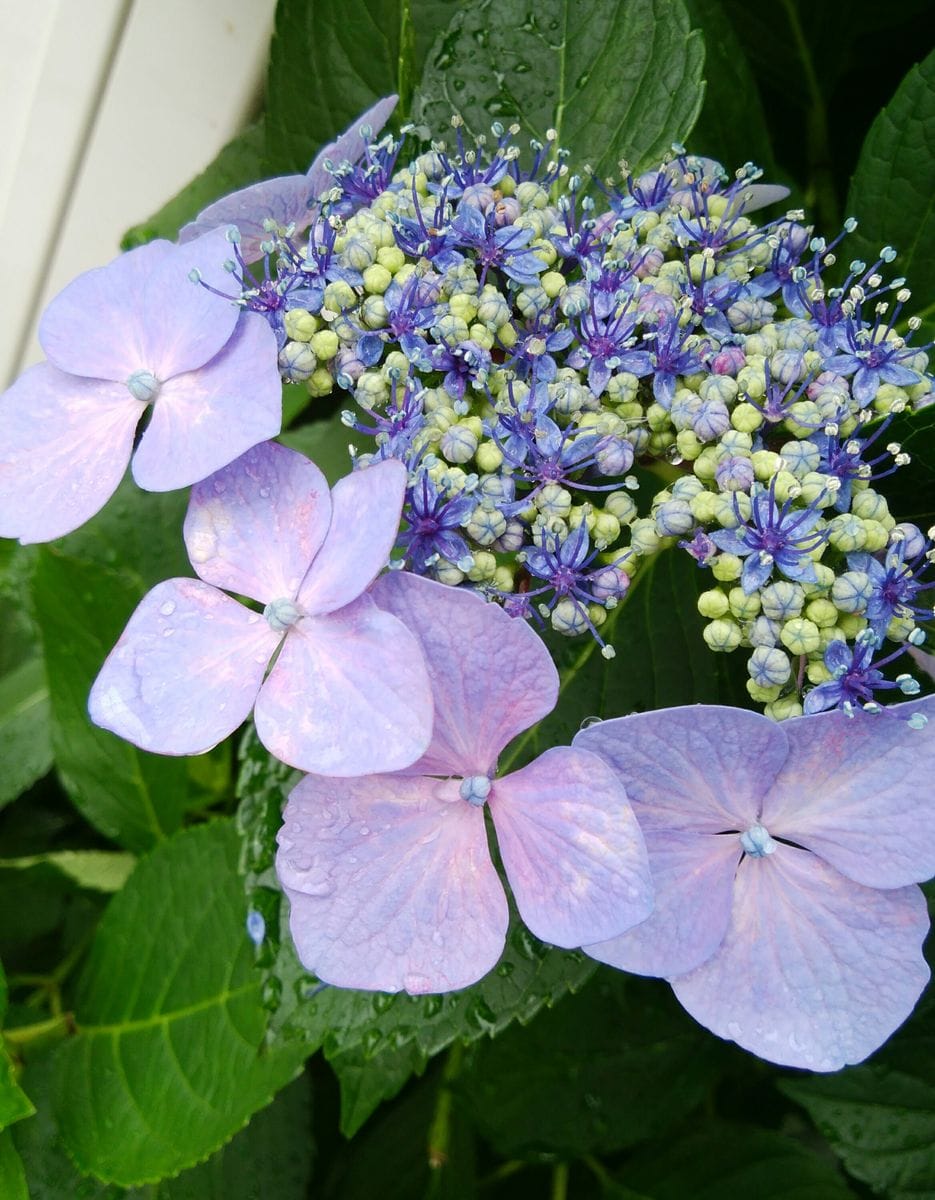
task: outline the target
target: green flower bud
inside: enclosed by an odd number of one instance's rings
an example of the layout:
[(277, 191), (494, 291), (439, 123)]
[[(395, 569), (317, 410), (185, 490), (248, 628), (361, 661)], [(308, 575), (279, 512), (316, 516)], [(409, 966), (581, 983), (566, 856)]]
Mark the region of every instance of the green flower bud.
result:
[(839, 514), (828, 523), (828, 540), (833, 547), (843, 553), (855, 552), (863, 549), (866, 542), (866, 535), (864, 523), (858, 518), (850, 514)]
[(390, 389), (388, 382), (381, 372), (377, 370), (368, 370), (363, 372), (357, 382), (354, 393), (356, 399), (363, 407), (372, 408), (379, 406), (389, 399)]
[[(863, 521), (864, 541), (863, 549), (869, 553), (875, 553), (882, 550), (887, 546), (889, 539), (889, 529), (893, 526), (870, 520)], [(890, 516), (889, 521), (895, 523)]]
[(783, 651), (775, 647), (757, 646), (753, 651), (747, 665), (749, 676), (763, 688), (780, 687), (791, 678), (792, 668), (789, 658)]
[(653, 518), (638, 518), (631, 523), (631, 547), (640, 555), (654, 554), (660, 547), (661, 541), (655, 529)]
[(706, 525), (714, 521), (717, 507), (717, 497), (709, 491), (704, 490), (695, 495), (689, 502), (692, 514), (698, 523)]
[(779, 473), (782, 468), (782, 459), (777, 453), (767, 450), (759, 450), (752, 453), (751, 458), (755, 476), (760, 482), (767, 482)]
[(750, 434), (758, 430), (763, 423), (763, 415), (756, 407), (748, 403), (741, 403), (734, 408), (731, 413), (731, 423), (734, 428)]
[(503, 455), (498, 445), (490, 440), (479, 443), (475, 456), (475, 460), (479, 471), (485, 474), (492, 474), (498, 471), (503, 461)]
[(363, 323), (367, 328), (375, 330), (385, 327), (387, 320), (387, 308), (381, 295), (368, 295), (364, 300), (360, 309), (360, 313)]
[(357, 296), (352, 287), (345, 282), (340, 280), (329, 283), (326, 287), (324, 292), (323, 309), (335, 314), (339, 314), (356, 306)]
[(777, 722), (803, 716), (803, 707), (795, 695), (789, 695), (778, 699), (771, 703), (766, 705), (764, 712), (766, 716)]
[(285, 315), (285, 333), (288, 340), (295, 341), (308, 342), (321, 325), (318, 318), (306, 310), (299, 308), (288, 310)]
[(496, 568), (493, 578), (493, 587), (498, 591), (504, 593), (509, 593), (513, 592), (515, 585), (514, 569), (505, 565), (501, 565)]
[[(453, 310), (443, 314), (437, 323), (434, 330), (438, 340), (443, 341), (450, 345), (454, 345), (468, 340), (469, 331), (467, 321)], [(465, 297), (472, 319), (476, 312), (470, 297)]]
[(780, 634), (780, 640), (792, 654), (797, 655), (809, 654), (819, 650), (821, 643), (821, 636), (818, 626), (813, 622), (803, 617), (795, 617), (785, 622)]
[(766, 704), (777, 699), (781, 693), (781, 686), (768, 687), (763, 687), (758, 684), (752, 679), (747, 679), (746, 684), (746, 689), (751, 698), (757, 703)]
[(765, 374), (761, 364), (756, 366), (751, 364), (748, 357), (748, 362), (741, 368), (736, 377), (739, 391), (746, 394), (751, 400), (761, 400), (765, 398), (766, 388)]
[(821, 629), (829, 628), (836, 625), (839, 615), (838, 609), (829, 599), (817, 598), (808, 603), (805, 609), (805, 616)]
[(548, 483), (535, 496), (534, 501), (536, 509), (545, 517), (557, 517), (563, 519), (567, 517), (572, 507), (572, 499), (571, 494), (557, 483)]
[(465, 323), (465, 329), (477, 317), (478, 311), (477, 299), (473, 296), (460, 292), (451, 296), (449, 303), (449, 310), (452, 315)]
[(705, 641), (711, 650), (719, 652), (731, 652), (740, 646), (742, 638), (741, 628), (735, 621), (725, 618), (712, 621), (705, 626), (702, 632)]
[(456, 586), (463, 582), (466, 574), (453, 564), (443, 559), (439, 559), (435, 564), (433, 568), (435, 577), (440, 582), (450, 586)]
[(706, 446), (697, 457), (693, 464), (693, 471), (697, 478), (708, 483), (714, 481), (718, 462), (721, 456), (719, 449), (713, 446)]
[(881, 494), (869, 487), (853, 493), (851, 503), (851, 512), (856, 516), (862, 519), (882, 522), (890, 516), (887, 501)]
[(866, 618), (858, 614), (842, 613), (839, 617), (837, 625), (846, 640), (853, 641), (868, 625)]
[(594, 521), (592, 529), (592, 538), (594, 546), (599, 550), (605, 549), (616, 542), (621, 532), (621, 526), (619, 520), (611, 513), (605, 511), (594, 513)]
[(497, 568), (497, 561), (495, 555), (485, 550), (473, 552), (474, 565), (467, 573), (467, 578), (471, 581), (477, 583), (486, 583), (493, 579)]
[(317, 366), (316, 356), (307, 343), (298, 341), (288, 341), (279, 353), (278, 360), (279, 369), (284, 379), (292, 383), (303, 382), (309, 379)]
[(676, 437), (676, 445), (682, 458), (688, 461), (695, 461), (702, 451), (702, 444), (693, 431), (689, 429), (680, 431)]
[(376, 258), (377, 263), (388, 270), (391, 274), (396, 275), (406, 262), (405, 254), (395, 244), (387, 246), (383, 246), (378, 250)]
[(806, 669), (806, 677), (811, 684), (816, 685), (829, 681), (833, 678), (832, 674), (820, 659), (808, 661)]
[(604, 502), (604, 510), (615, 517), (621, 525), (630, 524), (637, 518), (637, 506), (631, 494), (626, 491), (616, 491), (608, 494)]
[(761, 590), (760, 599), (764, 616), (773, 621), (783, 621), (800, 615), (805, 603), (804, 589), (799, 584), (786, 580), (778, 580)]
[(557, 632), (570, 636), (575, 636), (586, 632), (588, 628), (586, 617), (581, 605), (570, 599), (566, 598), (559, 601), (554, 607), (551, 613), (551, 625)]
[(390, 271), (384, 266), (374, 263), (363, 271), (364, 288), (370, 295), (383, 295), (392, 281), (393, 277)]
[(307, 390), (312, 397), (318, 398), (330, 395), (334, 388), (334, 380), (330, 371), (325, 367), (319, 366), (312, 374), (306, 383)]
[(309, 340), (312, 349), (320, 362), (326, 362), (335, 357), (339, 348), (339, 340), (336, 334), (330, 329), (324, 329), (315, 333)]
[(721, 582), (733, 582), (741, 577), (743, 565), (743, 560), (737, 556), (725, 553), (720, 553), (714, 557), (710, 564), (714, 578)]
[(729, 407), (734, 403), (739, 391), (738, 384), (734, 378), (726, 375), (710, 375), (702, 377), (698, 392), (701, 399), (706, 401), (715, 400), (720, 401)]
[(729, 610), (728, 598), (720, 588), (714, 588), (701, 593), (698, 598), (697, 607), (700, 614), (707, 619), (716, 619), (726, 616)]
[(518, 339), (518, 334), (516, 329), (510, 322), (497, 328), (497, 338), (506, 349), (511, 349), (515, 344)]
[[(550, 271), (545, 273), (541, 278), (541, 284), (546, 294), (550, 299), (554, 299), (559, 296), (566, 283), (564, 276), (559, 272), (554, 272)], [(554, 262), (554, 258), (550, 261)]]
[(761, 607), (760, 596), (756, 593), (747, 595), (741, 587), (735, 587), (730, 590), (728, 597), (731, 612), (739, 621), (751, 621), (759, 614)]

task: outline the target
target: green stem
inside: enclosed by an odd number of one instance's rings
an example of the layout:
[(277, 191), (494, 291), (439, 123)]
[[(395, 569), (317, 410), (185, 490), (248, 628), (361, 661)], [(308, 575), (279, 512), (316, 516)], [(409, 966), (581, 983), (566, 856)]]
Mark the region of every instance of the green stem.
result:
[(427, 1148), (428, 1164), (432, 1171), (440, 1171), (447, 1163), (450, 1149), (451, 1129), (452, 1091), (450, 1085), (459, 1075), (463, 1063), (464, 1047), (460, 1042), (456, 1042), (449, 1050), (440, 1085), (435, 1110), (428, 1134)]
[(2, 1034), (3, 1040), (16, 1051), (35, 1042), (60, 1039), (72, 1035), (75, 1031), (75, 1024), (72, 1014), (64, 1013), (37, 1023), (5, 1030)]
[(554, 1167), (552, 1175), (552, 1184), (550, 1196), (550, 1200), (567, 1200), (568, 1191), (569, 1167), (567, 1163), (559, 1163)]
[(399, 98), (399, 116), (402, 121), (408, 121), (411, 115), (411, 107), (413, 90), (412, 67), (415, 55), (415, 34), (411, 8), (411, 0), (402, 0), (400, 7), (399, 52), (397, 71), (397, 86)]
[(807, 122), (807, 142), (809, 166), (809, 182), (806, 194), (807, 203), (816, 210), (818, 226), (833, 230), (839, 223), (838, 205), (831, 167), (827, 111), (808, 42), (801, 24), (795, 0), (782, 0), (794, 42), (796, 46), (809, 99)]

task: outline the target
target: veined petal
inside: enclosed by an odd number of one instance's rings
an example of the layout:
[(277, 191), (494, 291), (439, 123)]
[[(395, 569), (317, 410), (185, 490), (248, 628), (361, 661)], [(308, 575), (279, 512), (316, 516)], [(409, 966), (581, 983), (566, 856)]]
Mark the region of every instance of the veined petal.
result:
[(849, 878), (871, 887), (892, 888), (926, 880), (935, 875), (935, 806), (932, 802), (932, 780), (935, 775), (935, 696), (902, 707), (929, 715), (929, 724), (919, 730), (894, 717), (857, 712), (850, 717), (841, 712), (828, 712), (790, 721), (783, 725), (791, 751), (765, 802), (762, 821), (773, 836), (778, 835), (812, 850)]
[(743, 831), (759, 819), (762, 800), (786, 758), (787, 744), (783, 729), (759, 714), (727, 707), (695, 705), (598, 722), (577, 733), (573, 744), (601, 755), (618, 772), (643, 829), (690, 830), (715, 834), (730, 830)]
[(295, 451), (275, 442), (263, 442), (193, 488), (184, 526), (184, 537), (190, 560), (201, 578), (209, 583), (267, 603), (278, 598), (294, 599), (312, 560), (324, 540), (331, 518), (331, 499), (326, 479), (317, 466)]
[(301, 585), (297, 601), (309, 614), (326, 614), (345, 606), (361, 594), (385, 565), (398, 533), (401, 511), (406, 488), (407, 472), (400, 460), (388, 459), (342, 477), (331, 492), (332, 511), (330, 528)]
[(289, 630), (279, 658), (261, 690), (256, 707), (256, 727), (261, 740), (279, 759), (301, 769), (324, 775), (348, 777), (395, 770), (411, 765), (424, 751), (429, 742), (432, 724), (431, 687), (418, 643), (398, 619), (378, 608), (367, 595), (328, 616), (304, 618)]
[(46, 354), (53, 364), (68, 373), (123, 383), (135, 370), (147, 368), (145, 349), (146, 343), (141, 315), (146, 282), (157, 266), (171, 256), (175, 248), (166, 240), (157, 240), (120, 255), (108, 265), (85, 272), (70, 283), (50, 302), (39, 323), (39, 339)]
[(431, 677), (435, 714), (431, 745), (423, 758), (413, 766), (412, 773), (471, 775), (492, 772), (501, 749), (514, 737), (551, 711), (558, 697), (558, 674), (546, 647), (528, 624), (510, 617), (500, 608), (473, 594), (399, 570), (379, 577), (370, 592), (381, 607), (395, 614), (418, 639)]
[(129, 463), (135, 429), (146, 406), (133, 398), (123, 386), (66, 374), (48, 363), (29, 368), (0, 398), (0, 425), (4, 431), (0, 447), (0, 536), (17, 537), (24, 543), (48, 541), (75, 530), (102, 508), (116, 489)]
[(908, 1017), (930, 976), (920, 948), (930, 925), (923, 895), (916, 886), (885, 891), (864, 887), (844, 878), (815, 855), (783, 844), (768, 858), (746, 858), (737, 872), (731, 925), (719, 951), (692, 973), (671, 981), (677, 998), (695, 1019), (721, 1037), (729, 1039), (771, 1062), (818, 1071), (833, 1071), (866, 1058)]
[(240, 456), (244, 451), (278, 434), (281, 426), (281, 381), (278, 373), (274, 333), (265, 320), (256, 314), (244, 314), (235, 332), (219, 355), (199, 369), (176, 377), (163, 384), (153, 405), (153, 415), (133, 459), (133, 475), (140, 487), (153, 491), (167, 491), (199, 482)]
[(455, 783), (425, 778), (379, 775), (345, 781), (310, 775), (293, 790), (284, 813), (276, 870), (291, 902), (290, 929), (301, 961), (323, 981), (342, 987), (419, 993), (452, 991), (473, 984), (494, 966), (502, 951), (509, 919), (504, 892), (490, 860), (482, 811), (461, 800)]
[(236, 729), (249, 714), (267, 666), (279, 640), (262, 617), (200, 580), (174, 579), (159, 584), (144, 597), (94, 683), (89, 700), (91, 720), (145, 750), (171, 755), (199, 754), (212, 748)]
[[(160, 382), (202, 367), (220, 352), (234, 332), (241, 310), (234, 300), (240, 289), (222, 264), (231, 259), (231, 247), (224, 230), (215, 230), (187, 244), (173, 247), (172, 254), (159, 259), (145, 283), (139, 317), (142, 327), (140, 338), (143, 360), (136, 365), (151, 371)], [(211, 290), (205, 284), (231, 295), (231, 300)], [(190, 277), (196, 271), (203, 283)]]
[(622, 935), (600, 943), (583, 947), (589, 955), (612, 966), (637, 974), (669, 978), (689, 972), (712, 956), (723, 941), (730, 919), (735, 871), (742, 855), (738, 836), (701, 835), (693, 831), (645, 829), (645, 838), (655, 896), (653, 912), (645, 921)]
[(526, 767), (493, 783), (489, 801), (503, 863), (522, 919), (538, 938), (569, 949), (613, 936), (646, 919), (653, 907), (653, 890), (644, 841), (625, 792), (613, 770), (595, 755), (566, 746), (548, 750)]
[(241, 235), (240, 250), (245, 262), (252, 263), (262, 258), (261, 244), (272, 236), (264, 227), (264, 221), (270, 219), (282, 227), (294, 226), (294, 234), (302, 234), (311, 222), (315, 211), (308, 206), (313, 191), (306, 175), (291, 175), (266, 180), (241, 189), (213, 203), (201, 211), (195, 220), (182, 227), (179, 234), (179, 242), (185, 244), (215, 229), (236, 225)]

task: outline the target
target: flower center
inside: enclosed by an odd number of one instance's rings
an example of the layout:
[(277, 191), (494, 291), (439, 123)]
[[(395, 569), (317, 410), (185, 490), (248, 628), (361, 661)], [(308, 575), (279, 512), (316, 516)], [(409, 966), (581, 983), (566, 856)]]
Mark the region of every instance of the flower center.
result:
[(156, 397), (161, 385), (151, 371), (141, 369), (133, 372), (126, 380), (126, 386), (134, 398), (144, 403), (151, 403)]
[(474, 775), (463, 779), (460, 785), (459, 792), (461, 798), (477, 808), (483, 806), (491, 790), (491, 780), (485, 775)]
[(743, 849), (748, 856), (756, 858), (762, 858), (774, 852), (779, 844), (770, 835), (766, 828), (759, 824), (755, 824), (746, 831), (740, 834), (740, 841)]
[(283, 597), (271, 601), (264, 609), (263, 614), (272, 630), (277, 633), (285, 632), (290, 628), (304, 615), (291, 599)]

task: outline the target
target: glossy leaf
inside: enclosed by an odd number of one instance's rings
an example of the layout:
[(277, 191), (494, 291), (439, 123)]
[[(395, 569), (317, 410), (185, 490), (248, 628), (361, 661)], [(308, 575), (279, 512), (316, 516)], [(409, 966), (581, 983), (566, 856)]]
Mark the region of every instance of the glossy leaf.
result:
[(117, 892), (123, 887), (136, 862), (134, 856), (126, 853), (95, 850), (74, 851), (64, 850), (10, 859), (0, 859), (0, 869), (23, 870), (45, 864), (53, 868), (82, 888), (105, 893)]
[(76, 999), (77, 1036), (61, 1047), (57, 1057), (55, 1103), (62, 1139), (80, 1169), (125, 1186), (147, 1183), (197, 1164), (227, 1140), (299, 1070), (304, 1054), (301, 1045), (261, 1050), (265, 1016), (244, 923), (245, 907), (237, 873), (238, 839), (231, 823), (220, 821), (181, 833), (141, 861), (129, 883), (113, 901), (99, 927)]
[(907, 279), (917, 301), (913, 307), (931, 325), (935, 316), (935, 264), (931, 251), (935, 227), (935, 50), (908, 72), (889, 104), (881, 111), (866, 137), (848, 197), (848, 212), (860, 221), (856, 234), (845, 242), (848, 261), (856, 257), (875, 262), (882, 246), (891, 245), (900, 253), (891, 270)]
[(27, 1187), (24, 1169), (9, 1131), (1, 1131), (0, 1136), (0, 1194), (7, 1200), (30, 1200), (30, 1194)]
[(105, 657), (116, 641), (142, 590), (114, 571), (43, 549), (34, 580), (34, 598), (43, 641), (50, 688), (53, 754), (62, 783), (78, 809), (101, 833), (134, 851), (147, 849), (180, 825), (186, 803), (186, 769), (184, 761), (146, 754), (92, 724), (86, 712), (87, 695)]
[(395, 1096), (414, 1073), (420, 1075), (426, 1066), (427, 1057), (415, 1044), (409, 1043), (398, 1049), (388, 1046), (369, 1057), (362, 1046), (328, 1055), (328, 1060), (339, 1081), (341, 1094), (340, 1128), (343, 1135), (351, 1139), (382, 1102)]
[(599, 177), (617, 172), (618, 160), (625, 157), (635, 169), (657, 164), (675, 141), (686, 141), (700, 110), (703, 93), (704, 44), (699, 31), (692, 31), (682, 0), (548, 0), (533, 6), (522, 0), (488, 0), (461, 8), (448, 30), (435, 41), (423, 79), (418, 114), (439, 137), (453, 112), (460, 113), (472, 134), (486, 133), (492, 118), (507, 124), (518, 119), (528, 132), (543, 141), (549, 128), (556, 130), (559, 144), (572, 150), (576, 168), (588, 163)]
[(32, 657), (0, 679), (0, 808), (44, 776), (53, 764), (49, 729), (50, 721), (49, 700), (42, 658)]

